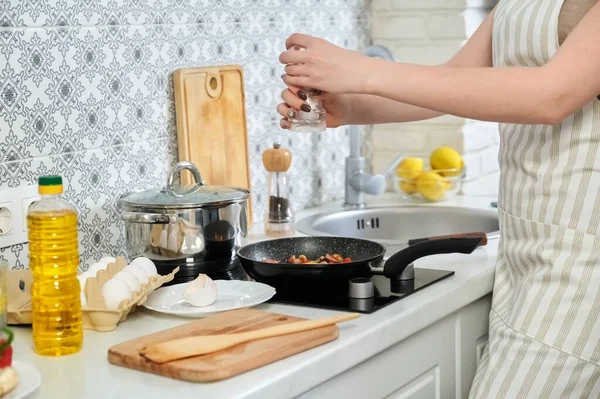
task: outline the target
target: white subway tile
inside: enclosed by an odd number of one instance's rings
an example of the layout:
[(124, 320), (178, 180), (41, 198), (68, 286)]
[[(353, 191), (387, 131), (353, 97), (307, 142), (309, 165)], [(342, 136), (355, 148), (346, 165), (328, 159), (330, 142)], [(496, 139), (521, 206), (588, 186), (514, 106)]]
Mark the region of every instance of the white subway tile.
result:
[(466, 37), (471, 37), (487, 17), (489, 13), (489, 10), (484, 8), (475, 8), (471, 9), (466, 9), (464, 12), (464, 26)]
[(403, 128), (398, 125), (380, 125), (374, 127), (372, 135), (373, 139), (373, 150), (376, 152), (381, 150), (386, 151), (398, 151), (399, 153), (421, 151), (425, 150), (427, 145), (428, 139), (427, 132), (408, 128)]
[(473, 181), (469, 181), (464, 183), (462, 192), (464, 195), (479, 196), (488, 196), (495, 197), (498, 195), (499, 181), (500, 173), (494, 173), (487, 175), (483, 176)]
[(428, 149), (431, 151), (437, 148), (444, 146), (448, 146), (455, 149), (457, 151), (463, 153), (463, 136), (461, 131), (456, 129), (457, 128), (451, 125), (444, 128), (436, 126), (436, 129), (432, 129), (428, 130), (427, 134), (428, 140)]
[(426, 32), (425, 28), (426, 24), (425, 16), (411, 15), (413, 16), (391, 15), (384, 15), (378, 14), (373, 17), (372, 26), (372, 37), (375, 39), (422, 39), (426, 37)]
[(481, 153), (472, 153), (470, 154), (463, 154), (463, 158), (465, 166), (467, 170), (465, 179), (468, 181), (473, 181), (477, 179), (483, 175), (481, 164), (482, 166)]
[(463, 134), (464, 152), (467, 153), (478, 151), (487, 147), (493, 146), (498, 144), (499, 140), (498, 123), (487, 122), (468, 120), (464, 125), (462, 129)]
[(469, 8), (481, 8), (490, 10), (497, 4), (498, 0), (468, 0), (466, 1), (468, 9)]
[(486, 175), (490, 173), (495, 173), (499, 172), (498, 156), (499, 150), (499, 145), (494, 145), (491, 147), (487, 148), (481, 152), (481, 169), (483, 174)]
[(400, 62), (413, 63), (427, 65), (438, 65), (449, 60), (459, 51), (462, 46), (462, 42), (457, 40), (456, 42), (451, 42), (437, 43), (431, 41), (423, 45), (407, 45), (403, 44), (397, 45), (393, 45), (392, 49)]
[(385, 171), (398, 156), (403, 154), (392, 152), (374, 152), (372, 160), (372, 169), (373, 173), (384, 173)]
[(436, 10), (443, 9), (464, 9), (467, 4), (467, 0), (393, 0), (393, 7), (397, 9), (432, 9)]
[(373, 11), (375, 11), (388, 10), (392, 8), (392, 0), (372, 0), (371, 6)]
[(446, 14), (435, 14), (430, 16), (428, 23), (428, 31), (429, 37), (437, 39), (441, 38), (446, 39), (463, 39), (467, 37), (465, 31), (465, 19), (461, 10), (456, 10), (458, 11)]

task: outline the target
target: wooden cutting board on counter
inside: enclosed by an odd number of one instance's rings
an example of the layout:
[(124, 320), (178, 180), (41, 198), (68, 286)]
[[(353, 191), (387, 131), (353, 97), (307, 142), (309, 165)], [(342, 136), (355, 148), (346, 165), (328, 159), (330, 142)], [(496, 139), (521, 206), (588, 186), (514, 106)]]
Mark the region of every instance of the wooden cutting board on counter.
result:
[[(179, 161), (190, 161), (198, 167), (206, 184), (235, 186), (250, 189), (250, 181), (243, 70), (241, 66), (228, 65), (223, 66), (187, 68), (176, 70), (173, 74)], [(184, 172), (181, 179), (182, 184), (189, 184), (194, 181), (190, 173)], [(248, 205), (249, 226), (252, 222), (252, 209), (250, 199)]]
[(185, 337), (201, 335), (238, 333), (304, 320), (299, 318), (252, 309), (238, 309), (206, 318), (119, 344), (109, 349), (108, 356), (109, 363), (177, 379), (195, 382), (209, 382), (222, 380), (245, 372), (335, 340), (339, 335), (339, 328), (335, 325), (312, 330), (254, 341), (238, 345), (223, 351), (162, 364), (153, 363), (139, 356), (139, 350), (147, 345)]

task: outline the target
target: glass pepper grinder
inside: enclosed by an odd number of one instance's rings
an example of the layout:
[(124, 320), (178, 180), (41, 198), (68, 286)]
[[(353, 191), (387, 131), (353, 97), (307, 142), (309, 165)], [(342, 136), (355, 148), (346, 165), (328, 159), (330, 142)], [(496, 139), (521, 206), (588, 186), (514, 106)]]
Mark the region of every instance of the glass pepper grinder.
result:
[[(321, 100), (314, 97), (315, 90), (309, 88), (302, 88), (307, 97), (305, 101), (311, 108), (310, 112), (306, 112), (302, 110), (292, 110), (288, 119), (291, 125), (289, 130), (299, 132), (320, 132), (326, 130), (326, 112)], [(305, 50), (303, 47), (295, 46), (290, 50), (299, 51)]]
[(294, 212), (289, 199), (289, 178), (287, 173), (292, 161), (292, 155), (290, 151), (281, 147), (279, 142), (275, 142), (271, 148), (263, 152), (262, 158), (264, 166), (269, 173), (268, 180), (268, 196), (267, 213), (265, 219), (265, 235), (274, 237), (289, 236), (294, 235)]

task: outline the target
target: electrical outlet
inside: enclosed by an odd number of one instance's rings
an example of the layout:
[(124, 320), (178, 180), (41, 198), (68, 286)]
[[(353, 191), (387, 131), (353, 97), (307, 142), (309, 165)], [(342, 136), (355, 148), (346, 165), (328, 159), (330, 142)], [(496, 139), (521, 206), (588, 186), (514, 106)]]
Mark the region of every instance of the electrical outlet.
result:
[(13, 217), (12, 213), (10, 209), (10, 203), (0, 204), (0, 236), (7, 235), (12, 231)]
[(27, 215), (29, 207), (34, 203), (40, 200), (42, 198), (38, 195), (35, 195), (37, 196), (24, 198), (22, 201), (22, 231), (27, 233), (28, 229), (27, 220)]
[[(4, 189), (0, 190), (0, 229), (4, 230), (0, 235), (0, 248), (2, 248), (28, 242), (27, 227), (26, 221), (27, 209), (30, 204), (39, 198), (37, 185), (25, 186), (12, 189)], [(4, 232), (7, 227), (8, 231)]]

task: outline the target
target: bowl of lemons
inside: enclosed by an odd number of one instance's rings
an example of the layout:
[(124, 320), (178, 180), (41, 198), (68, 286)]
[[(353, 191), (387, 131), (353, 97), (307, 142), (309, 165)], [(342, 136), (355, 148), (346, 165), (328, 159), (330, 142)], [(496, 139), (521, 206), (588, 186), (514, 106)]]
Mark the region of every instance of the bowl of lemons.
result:
[(437, 202), (446, 200), (454, 196), (461, 191), (466, 169), (461, 155), (451, 147), (440, 147), (432, 152), (429, 159), (429, 165), (425, 165), (425, 160), (417, 157), (399, 157), (389, 169), (391, 173), (395, 191), (406, 199), (410, 199), (425, 202)]

